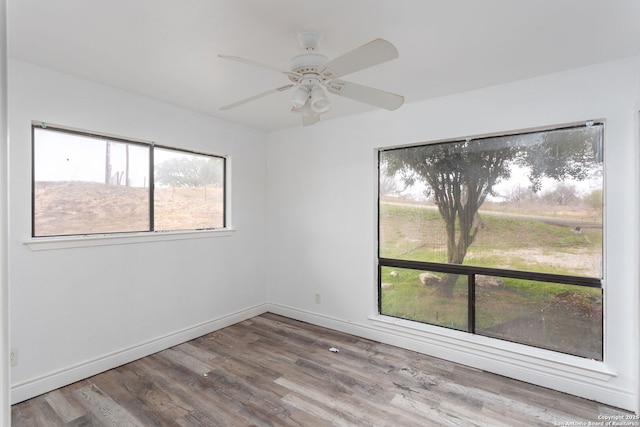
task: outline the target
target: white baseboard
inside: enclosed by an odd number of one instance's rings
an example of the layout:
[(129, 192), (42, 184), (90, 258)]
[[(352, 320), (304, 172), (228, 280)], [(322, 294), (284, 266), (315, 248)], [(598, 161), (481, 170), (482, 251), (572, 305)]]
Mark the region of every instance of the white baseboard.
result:
[(36, 378), (11, 386), (11, 405), (103, 372), (171, 347), (191, 340), (261, 314), (267, 311), (267, 304), (260, 304), (255, 306), (240, 310), (164, 336), (109, 354)]
[(267, 311), (287, 317), (306, 322), (417, 352), (552, 389), (631, 411), (636, 411), (637, 400), (633, 391), (622, 389), (615, 384), (616, 373), (609, 370), (604, 363), (494, 339), (397, 319), (387, 318), (383, 316), (372, 316), (366, 324), (356, 323), (287, 306), (269, 303)]
[(11, 404), (17, 403), (141, 358), (264, 313), (269, 312), (380, 342), (480, 369), (632, 411), (636, 410), (637, 398), (632, 392), (618, 388), (610, 380), (617, 375), (607, 369), (604, 364), (547, 351), (483, 337), (471, 336), (447, 330), (439, 333), (429, 326), (409, 327), (406, 321), (388, 321), (383, 318), (370, 318), (368, 324), (361, 324), (278, 304), (266, 303), (247, 308), (159, 338), (18, 384), (11, 386)]

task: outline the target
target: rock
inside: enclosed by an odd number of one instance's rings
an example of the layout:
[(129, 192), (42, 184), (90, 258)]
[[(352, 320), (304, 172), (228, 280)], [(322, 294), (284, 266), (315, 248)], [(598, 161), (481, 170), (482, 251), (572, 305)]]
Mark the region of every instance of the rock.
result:
[(384, 281), (381, 285), (382, 290), (387, 290), (394, 289), (394, 285), (390, 283), (384, 283)]
[(493, 276), (487, 276), (477, 275), (476, 278), (476, 283), (475, 281), (476, 286), (487, 287), (500, 287), (504, 286), (504, 282), (501, 278)]
[(422, 273), (419, 275), (419, 279), (422, 284), (426, 286), (432, 286), (439, 285), (441, 281), (441, 278), (431, 273)]
[(400, 275), (399, 274), (398, 272), (394, 270), (389, 273), (389, 277), (390, 276), (394, 278), (396, 278)]

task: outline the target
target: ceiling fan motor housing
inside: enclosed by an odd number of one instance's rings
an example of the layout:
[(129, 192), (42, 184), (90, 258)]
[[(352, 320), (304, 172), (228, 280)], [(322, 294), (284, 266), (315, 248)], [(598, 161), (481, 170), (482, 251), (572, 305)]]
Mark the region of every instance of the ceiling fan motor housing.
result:
[[(290, 69), (292, 72), (300, 74), (304, 76), (308, 74), (319, 75), (319, 71), (321, 71), (329, 61), (327, 57), (321, 54), (315, 53), (308, 53), (296, 56), (290, 61)], [(289, 78), (293, 81), (296, 77), (290, 74)]]

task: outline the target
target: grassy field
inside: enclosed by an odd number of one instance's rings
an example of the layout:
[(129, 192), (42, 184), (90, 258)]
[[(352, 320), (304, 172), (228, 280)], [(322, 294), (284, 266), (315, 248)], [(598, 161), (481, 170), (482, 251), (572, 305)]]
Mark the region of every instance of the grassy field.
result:
[[(477, 278), (476, 303), (476, 333), (596, 359), (602, 359), (602, 291), (597, 289), (505, 278), (496, 282)], [(505, 216), (484, 212), (480, 215), (484, 224), (465, 258), (465, 264), (478, 266), (599, 277), (602, 252), (602, 228), (587, 214), (572, 216), (572, 220), (593, 221), (593, 227), (582, 227), (579, 234), (568, 220), (564, 226), (539, 220), (540, 214)], [(467, 276), (459, 276), (452, 298), (443, 296), (437, 286), (425, 286), (419, 279), (421, 271), (383, 267), (381, 278), (383, 286), (381, 297), (382, 313), (466, 331), (468, 327)], [(446, 242), (443, 221), (437, 209), (420, 206), (410, 206), (398, 204), (382, 204), (380, 211), (380, 251), (382, 257), (438, 262), (446, 262)], [(443, 274), (431, 272), (439, 277)]]
[[(480, 213), (483, 224), (465, 259), (465, 264), (472, 265), (594, 277), (599, 277), (600, 273), (602, 252), (602, 225), (594, 221), (592, 227), (582, 225), (580, 233), (576, 233), (574, 226), (560, 226), (523, 215), (513, 216), (503, 216), (490, 211)], [(447, 246), (444, 220), (434, 206), (418, 206), (382, 203), (380, 207), (380, 248), (382, 257), (437, 262), (447, 262)], [(579, 220), (578, 224), (584, 224), (586, 220)], [(568, 224), (575, 223), (569, 220)]]

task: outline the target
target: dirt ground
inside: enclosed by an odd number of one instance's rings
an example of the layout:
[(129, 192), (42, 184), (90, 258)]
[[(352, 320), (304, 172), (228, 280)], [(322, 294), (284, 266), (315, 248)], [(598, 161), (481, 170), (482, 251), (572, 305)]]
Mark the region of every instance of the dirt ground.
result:
[[(34, 223), (36, 236), (149, 231), (149, 189), (87, 182), (37, 182), (35, 190)], [(221, 188), (204, 187), (156, 188), (154, 210), (155, 230), (179, 230), (223, 227), (224, 207), (223, 192)]]
[[(601, 269), (602, 257), (600, 253), (592, 250), (579, 248), (564, 252), (556, 252), (550, 253), (540, 248), (521, 248), (507, 251), (494, 250), (490, 251), (490, 255), (507, 260), (511, 258), (515, 258), (521, 260), (527, 260), (526, 263), (532, 266), (543, 264), (554, 267), (562, 268), (568, 265), (572, 266), (575, 271), (579, 271), (582, 275), (590, 277), (599, 277), (601, 274)], [(473, 260), (474, 254), (469, 252), (466, 260)], [(483, 252), (483, 256), (488, 255)]]

